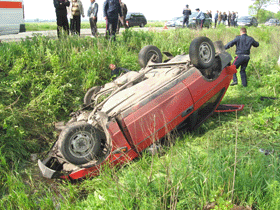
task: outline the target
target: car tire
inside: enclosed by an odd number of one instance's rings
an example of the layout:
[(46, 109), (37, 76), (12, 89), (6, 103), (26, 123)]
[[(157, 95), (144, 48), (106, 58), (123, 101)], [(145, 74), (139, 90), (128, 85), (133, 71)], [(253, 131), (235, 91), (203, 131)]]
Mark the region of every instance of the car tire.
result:
[(156, 59), (155, 57), (152, 61), (156, 63), (162, 63), (162, 56), (161, 52), (157, 47), (152, 45), (149, 45), (142, 48), (139, 53), (138, 58), (139, 63), (142, 68), (145, 68), (147, 64), (153, 55), (156, 55)]
[(139, 26), (142, 28), (143, 26), (144, 28), (144, 24), (142, 22)]
[(90, 88), (86, 93), (84, 97), (84, 105), (88, 106), (89, 105), (92, 103), (92, 96), (98, 92), (101, 88), (100, 86), (97, 86)]
[(64, 158), (71, 163), (75, 165), (81, 165), (89, 162), (95, 158), (99, 154), (101, 147), (101, 141), (104, 135), (101, 131), (96, 129), (91, 125), (85, 122), (79, 122), (73, 123), (65, 128), (61, 133), (59, 137), (58, 144), (60, 150)]
[(189, 54), (191, 62), (196, 68), (200, 68), (205, 69), (211, 67), (212, 63), (213, 64), (215, 57), (215, 49), (213, 43), (209, 38), (205, 37), (198, 37), (191, 42), (189, 50)]

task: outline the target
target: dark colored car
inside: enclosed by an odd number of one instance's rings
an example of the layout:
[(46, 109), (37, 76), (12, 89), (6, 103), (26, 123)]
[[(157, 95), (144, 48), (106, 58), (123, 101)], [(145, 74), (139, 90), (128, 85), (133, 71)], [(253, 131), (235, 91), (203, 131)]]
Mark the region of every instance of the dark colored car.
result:
[(236, 73), (236, 67), (230, 64), (232, 58), (230, 54), (224, 51), (224, 45), (220, 42), (213, 43), (206, 37), (198, 37), (192, 41), (189, 50), (189, 54), (178, 55), (174, 57), (169, 53), (164, 53), (169, 59), (162, 63), (162, 54), (157, 47), (150, 45), (143, 48), (139, 54), (139, 63), (143, 68), (138, 72), (132, 71), (128, 72), (102, 87), (94, 87), (88, 90), (84, 97), (84, 104), (82, 109), (74, 113), (68, 122), (57, 127), (61, 132), (58, 139), (47, 156), (43, 161), (38, 160), (39, 167), (44, 177), (49, 178), (61, 178), (73, 180), (98, 175), (106, 163), (111, 167), (119, 166), (141, 156), (142, 151), (158, 143), (167, 133), (180, 127), (190, 131), (195, 129), (215, 112), (237, 111), (243, 109), (242, 105), (219, 105), (227, 90), (232, 79), (233, 74)]
[(277, 19), (270, 19), (264, 24), (267, 26), (279, 26), (280, 25), (280, 21)]
[[(197, 24), (196, 17), (198, 13), (199, 12), (192, 12), (192, 13), (189, 17), (189, 28), (197, 28)], [(209, 16), (208, 14), (204, 13), (205, 19), (203, 26), (203, 27), (210, 28), (212, 27), (212, 20)], [(176, 20), (175, 25), (177, 27), (182, 27), (183, 25), (183, 21), (184, 17), (180, 17), (180, 19)]]
[(147, 21), (145, 17), (142, 13), (128, 13), (126, 16), (126, 23), (128, 27), (138, 26), (143, 27), (147, 24)]
[(237, 21), (237, 25), (240, 26), (253, 26), (257, 27), (258, 26), (258, 22), (256, 18), (251, 16), (242, 16), (238, 18)]

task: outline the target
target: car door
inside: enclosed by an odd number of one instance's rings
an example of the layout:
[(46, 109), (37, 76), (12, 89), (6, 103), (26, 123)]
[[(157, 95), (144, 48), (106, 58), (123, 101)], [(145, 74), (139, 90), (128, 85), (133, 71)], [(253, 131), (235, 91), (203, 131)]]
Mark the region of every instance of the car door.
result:
[(209, 15), (205, 13), (204, 12), (205, 20), (203, 26), (205, 27), (209, 27), (210, 23), (209, 22)]
[(132, 112), (127, 116), (123, 115), (122, 123), (123, 129), (128, 140), (139, 153), (146, 148), (154, 142), (165, 136), (169, 132), (186, 119), (191, 113), (193, 109), (193, 100), (189, 90), (187, 86), (182, 82), (189, 74), (188, 72), (184, 74), (179, 78), (161, 87), (155, 91), (148, 97), (138, 105), (133, 108), (134, 112)]
[(131, 14), (131, 17), (130, 26), (136, 26), (137, 24), (137, 15), (135, 14)]
[(231, 77), (223, 70), (218, 78), (213, 81), (205, 78), (200, 73), (198, 69), (192, 76), (183, 81), (188, 88), (192, 96), (194, 103), (194, 111), (189, 118), (190, 122), (189, 128), (194, 129), (202, 123), (206, 119), (212, 114), (224, 95), (225, 92), (228, 87), (229, 83), (230, 83)]

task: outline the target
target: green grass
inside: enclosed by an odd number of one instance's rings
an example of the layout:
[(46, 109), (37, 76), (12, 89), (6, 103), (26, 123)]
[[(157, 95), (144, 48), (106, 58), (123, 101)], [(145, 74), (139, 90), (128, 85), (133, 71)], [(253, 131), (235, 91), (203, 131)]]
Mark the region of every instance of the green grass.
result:
[[(40, 31), (55, 30), (57, 29), (57, 25), (56, 22), (27, 22), (25, 23), (26, 31)], [(163, 27), (165, 23), (158, 21), (154, 22), (148, 22), (146, 26), (144, 27)], [(89, 22), (83, 22), (85, 21), (81, 22), (81, 29), (90, 29), (90, 25)], [(105, 21), (98, 21), (97, 24), (97, 28), (106, 28), (106, 24)]]
[[(40, 177), (37, 164), (30, 161), (30, 154), (37, 153), (42, 158), (57, 138), (58, 133), (54, 131), (54, 122), (68, 120), (71, 112), (79, 108), (86, 90), (95, 85), (102, 85), (110, 80), (110, 71), (108, 67), (110, 63), (133, 70), (139, 70), (138, 53), (143, 46), (150, 44), (158, 46), (161, 51), (168, 51), (175, 55), (188, 52), (191, 41), (197, 36), (206, 36), (214, 41), (221, 40), (226, 43), (239, 34), (239, 28), (220, 28), (200, 31), (186, 29), (155, 32), (136, 32), (128, 29), (112, 43), (102, 38), (96, 39), (73, 37), (65, 37), (59, 40), (46, 37), (36, 36), (30, 40), (22, 41), (18, 43), (2, 43), (0, 49), (0, 135), (0, 208), (5, 209), (177, 209), (201, 209), (209, 203), (215, 203), (215, 209), (231, 209), (233, 205), (248, 206), (254, 209), (280, 209), (280, 154), (279, 135), (280, 121), (279, 100), (260, 100), (261, 96), (277, 97), (279, 93), (280, 70), (276, 63), (279, 56), (280, 43), (279, 38), (280, 32), (278, 28), (265, 27), (248, 29), (248, 33), (260, 42), (260, 47), (251, 51), (251, 58), (247, 71), (249, 83), (247, 89), (240, 86), (230, 86), (222, 103), (245, 104), (244, 110), (237, 113), (214, 114), (196, 131), (179, 135), (173, 134), (167, 139), (172, 141), (172, 146), (164, 147), (163, 152), (154, 156), (145, 155), (121, 169), (107, 169), (98, 177), (75, 183), (56, 180), (49, 181)], [(270, 150), (274, 149), (274, 153), (266, 156), (258, 150), (261, 148)], [(228, 51), (234, 56), (234, 48)]]

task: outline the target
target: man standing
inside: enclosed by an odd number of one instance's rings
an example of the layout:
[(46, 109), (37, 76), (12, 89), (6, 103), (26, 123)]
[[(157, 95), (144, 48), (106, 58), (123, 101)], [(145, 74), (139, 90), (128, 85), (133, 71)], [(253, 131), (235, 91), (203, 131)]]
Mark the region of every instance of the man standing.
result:
[[(236, 55), (237, 55), (234, 62), (233, 63), (236, 67), (237, 70), (241, 65), (240, 75), (241, 75), (242, 84), (245, 88), (247, 85), (247, 80), (246, 73), (245, 71), (247, 66), (250, 59), (250, 52), (251, 46), (258, 47), (259, 45), (260, 44), (251, 37), (247, 35), (247, 31), (246, 28), (241, 28), (240, 31), (240, 36), (238, 36), (233, 40), (226, 45), (224, 49), (228, 49), (233, 46), (236, 45)], [(230, 86), (236, 85), (238, 84), (236, 74), (234, 74), (233, 77), (233, 81)]]
[(191, 9), (189, 9), (189, 5), (186, 5), (186, 6), (183, 11), (184, 18), (183, 21), (183, 28), (186, 23), (187, 28), (189, 24), (189, 17), (192, 13), (191, 14)]
[(205, 19), (204, 13), (201, 11), (200, 10), (198, 7), (196, 10), (198, 13), (196, 17), (196, 20), (198, 25), (202, 30), (203, 26)]
[(121, 8), (121, 12), (123, 16), (122, 19), (119, 15), (118, 19), (117, 32), (118, 34), (121, 26), (121, 25), (125, 27), (123, 28), (128, 28), (128, 26), (126, 24), (126, 20), (127, 10), (128, 12), (126, 4), (124, 3), (120, 0), (119, 1)]
[(105, 20), (108, 21), (108, 28), (110, 37), (113, 38), (114, 41), (116, 38), (115, 36), (117, 27), (118, 19), (119, 15), (122, 19), (123, 16), (121, 12), (121, 7), (119, 1), (120, 0), (106, 0), (104, 3), (103, 13), (104, 15)]
[(53, 3), (56, 10), (57, 26), (57, 34), (59, 38), (60, 36), (62, 27), (65, 30), (68, 35), (69, 35), (69, 25), (67, 17), (67, 11), (66, 7), (69, 7), (70, 3), (68, 0), (53, 0)]
[(88, 10), (88, 14), (91, 30), (92, 35), (91, 37), (95, 38), (97, 31), (97, 20), (98, 8), (98, 4), (94, 1), (96, 0), (90, 0), (91, 2), (90, 6)]
[(232, 15), (230, 11), (228, 11), (228, 17), (227, 15), (228, 23), (229, 28), (231, 25), (231, 21)]
[(217, 9), (217, 13), (216, 11), (214, 18), (215, 24), (215, 28), (216, 28), (218, 20), (219, 15), (219, 11)]
[(224, 25), (226, 25), (227, 17), (227, 15), (225, 11), (223, 14), (222, 20)]
[(231, 26), (234, 26), (235, 28), (235, 23), (236, 15), (234, 11), (232, 12), (231, 21)]
[(80, 37), (81, 20), (81, 14), (84, 18), (84, 11), (83, 6), (81, 0), (71, 0), (70, 8), (69, 12), (70, 16), (70, 28), (71, 34), (75, 34), (77, 33)]

